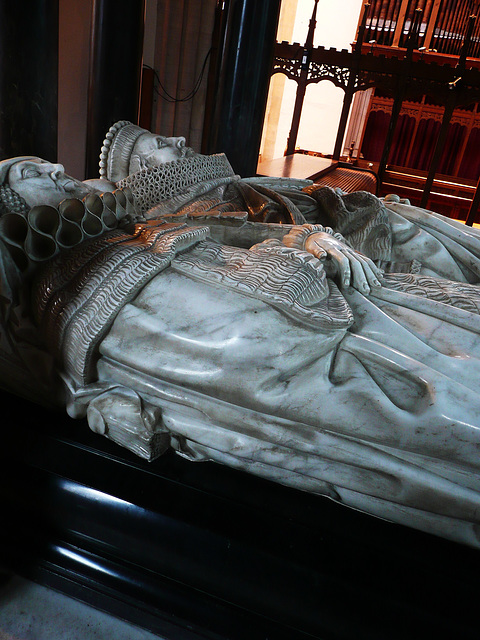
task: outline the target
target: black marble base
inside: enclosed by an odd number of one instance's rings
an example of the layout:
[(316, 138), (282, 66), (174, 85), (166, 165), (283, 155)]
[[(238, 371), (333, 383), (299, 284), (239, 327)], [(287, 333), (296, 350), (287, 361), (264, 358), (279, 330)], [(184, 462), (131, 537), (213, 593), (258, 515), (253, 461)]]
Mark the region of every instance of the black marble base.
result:
[(2, 425), (0, 565), (174, 640), (200, 638), (242, 640), (353, 639), (478, 638), (479, 551), (367, 516), (318, 497), (290, 489), (211, 463), (190, 463), (170, 453), (149, 464), (88, 430), (86, 423), (31, 405), (4, 393)]

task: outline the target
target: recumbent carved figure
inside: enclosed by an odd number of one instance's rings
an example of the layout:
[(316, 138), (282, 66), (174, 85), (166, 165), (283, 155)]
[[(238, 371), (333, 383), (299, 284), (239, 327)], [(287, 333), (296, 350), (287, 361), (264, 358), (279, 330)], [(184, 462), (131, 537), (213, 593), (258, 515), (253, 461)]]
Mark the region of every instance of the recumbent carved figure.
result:
[[(454, 265), (450, 280), (431, 276), (436, 267), (410, 248), (401, 260), (397, 214), (408, 212), (408, 222), (420, 230), (427, 213), (405, 205), (387, 205), (374, 198), (370, 213), (362, 195), (332, 193), (317, 198), (314, 186), (236, 178), (225, 156), (206, 157), (186, 152), (184, 142), (172, 142), (183, 158), (148, 167), (113, 183), (108, 177), (81, 183), (63, 175), (63, 168), (31, 157), (0, 162), (2, 214), (0, 218), (2, 261), (2, 385), (14, 392), (45, 399), (38, 389), (54, 389), (49, 397), (76, 417), (87, 416), (90, 427), (146, 458), (154, 458), (170, 447), (191, 460), (213, 460), (307, 491), (317, 493), (372, 514), (479, 547), (480, 468), (478, 463), (480, 398), (476, 387), (479, 373), (480, 290), (475, 284), (475, 262), (466, 269), (460, 258), (480, 247), (480, 238), (470, 229), (464, 246), (459, 226), (432, 235), (446, 250)], [(329, 197), (350, 214), (357, 203), (358, 226), (344, 235), (320, 223), (319, 216)], [(353, 246), (360, 236), (364, 245), (384, 254), (366, 256)], [(401, 263), (404, 271), (384, 274), (378, 269)], [(459, 257), (443, 241), (450, 234)], [(423, 256), (438, 256), (436, 243)], [(451, 222), (433, 215), (442, 229)]]

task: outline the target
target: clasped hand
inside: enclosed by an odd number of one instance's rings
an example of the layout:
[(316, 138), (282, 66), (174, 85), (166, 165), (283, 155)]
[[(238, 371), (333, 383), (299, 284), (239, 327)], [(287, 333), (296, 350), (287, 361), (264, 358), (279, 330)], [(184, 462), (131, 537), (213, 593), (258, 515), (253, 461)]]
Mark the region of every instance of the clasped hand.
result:
[(368, 258), (326, 232), (315, 232), (308, 236), (305, 242), (305, 250), (312, 254), (323, 262), (328, 276), (336, 280), (341, 288), (351, 286), (364, 294), (369, 294), (372, 288), (381, 288), (382, 271)]

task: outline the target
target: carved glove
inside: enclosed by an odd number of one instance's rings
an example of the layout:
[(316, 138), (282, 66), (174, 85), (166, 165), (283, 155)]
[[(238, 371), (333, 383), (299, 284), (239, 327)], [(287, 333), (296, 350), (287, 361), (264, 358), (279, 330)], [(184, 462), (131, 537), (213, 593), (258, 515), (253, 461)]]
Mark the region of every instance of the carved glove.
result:
[(369, 258), (351, 248), (340, 234), (334, 233), (331, 228), (320, 225), (305, 224), (294, 228), (283, 239), (284, 244), (290, 247), (307, 251), (322, 261), (328, 276), (336, 280), (341, 288), (351, 286), (364, 294), (370, 293), (371, 288), (381, 287), (380, 279), (383, 274)]

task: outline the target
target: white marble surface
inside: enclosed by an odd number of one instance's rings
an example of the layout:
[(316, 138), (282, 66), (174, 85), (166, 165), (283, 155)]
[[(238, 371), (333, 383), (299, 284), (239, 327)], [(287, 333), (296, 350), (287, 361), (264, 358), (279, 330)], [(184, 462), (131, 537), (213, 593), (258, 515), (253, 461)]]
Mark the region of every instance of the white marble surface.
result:
[[(412, 278), (416, 289), (425, 285), (424, 296), (408, 293), (409, 277), (393, 279), (371, 298), (351, 290), (343, 295), (353, 311), (354, 325), (325, 331), (310, 326), (310, 315), (302, 327), (300, 314), (291, 322), (292, 309), (277, 309), (254, 295), (239, 295), (238, 289), (226, 287), (227, 277), (222, 278), (223, 289), (180, 272), (193, 251), (148, 283), (132, 302), (124, 306), (100, 347), (102, 357), (97, 365), (99, 381), (134, 391), (142, 398), (144, 412), (160, 406), (162, 410), (162, 422), (150, 428), (169, 431), (173, 448), (186, 457), (219, 461), (306, 490), (325, 494), (345, 504), (405, 524), (478, 546), (479, 474), (477, 458), (478, 418), (480, 407), (476, 381), (480, 375), (480, 354), (478, 349), (479, 315), (462, 309), (460, 291), (470, 292), (469, 303), (478, 299), (478, 289), (444, 284), (445, 289), (437, 292), (437, 281)], [(456, 306), (437, 301), (437, 293), (444, 291), (447, 302), (450, 289)], [(215, 274), (214, 263), (202, 273)], [(106, 407), (106, 387), (101, 397)]]
[(15, 576), (0, 582), (0, 640), (167, 640), (95, 609), (59, 593)]
[[(126, 148), (147, 166), (126, 179), (137, 204), (141, 196), (146, 220), (58, 255), (58, 261), (46, 261), (32, 289), (35, 319), (50, 354), (55, 353), (63, 386), (60, 397), (73, 417), (86, 416), (92, 429), (150, 460), (170, 447), (189, 460), (211, 459), (308, 491), (318, 493), (365, 512), (480, 548), (480, 393), (480, 234), (435, 214), (387, 198), (386, 206), (371, 194), (342, 194), (330, 189), (273, 191), (238, 182), (225, 159), (189, 155), (157, 167), (163, 153), (184, 155), (184, 139), (164, 139), (123, 121), (105, 142), (105, 162)], [(30, 336), (18, 323), (17, 294), (19, 275), (11, 266), (14, 244), (5, 249), (0, 327), (5, 326), (3, 341), (4, 376), (29, 380), (33, 369), (37, 393), (38, 353), (32, 358)], [(67, 192), (72, 186), (60, 167), (37, 159), (23, 158), (0, 162), (0, 195), (12, 210), (24, 197), (19, 219), (55, 183)], [(252, 241), (251, 229), (262, 226), (263, 242)], [(224, 238), (220, 244), (212, 229), (222, 226)], [(248, 208), (250, 218), (237, 216)]]
[(185, 145), (186, 141), (185, 137), (167, 137), (150, 132), (128, 121), (122, 120), (112, 125), (107, 133), (102, 145), (100, 157), (100, 177), (115, 182), (128, 175), (149, 166), (155, 166), (169, 162), (193, 153), (193, 151)]
[[(0, 185), (6, 181), (12, 190), (25, 200), (26, 204), (30, 207), (41, 205), (57, 206), (66, 198), (83, 198), (89, 194), (99, 192), (90, 185), (65, 174), (63, 165), (54, 163), (32, 156), (21, 156), (0, 161)], [(113, 190), (113, 188), (108, 189), (105, 182), (105, 188), (101, 191)]]

